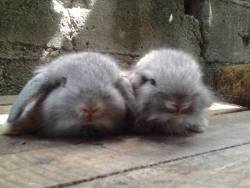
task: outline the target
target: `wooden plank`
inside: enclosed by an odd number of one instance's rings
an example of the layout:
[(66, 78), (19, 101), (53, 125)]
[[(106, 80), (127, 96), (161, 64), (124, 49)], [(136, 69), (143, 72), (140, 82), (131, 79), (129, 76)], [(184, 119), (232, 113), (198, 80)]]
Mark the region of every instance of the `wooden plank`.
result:
[[(55, 146), (64, 145), (65, 141), (71, 143), (79, 143), (79, 140), (82, 140), (81, 138), (79, 139), (78, 138), (74, 139), (51, 139), (46, 139), (30, 137), (14, 137), (0, 136), (0, 155), (3, 154), (13, 153), (32, 150), (42, 148), (52, 147)], [(209, 109), (213, 111), (209, 114), (212, 115), (224, 112), (228, 112), (228, 110), (234, 110), (241, 109), (243, 108), (232, 104), (228, 105), (228, 104), (224, 105), (224, 103), (219, 103), (219, 106), (217, 103)], [(1, 107), (11, 107), (9, 106), (0, 106), (0, 125), (4, 123), (6, 120), (8, 116), (7, 114), (1, 114)], [(138, 138), (128, 138), (127, 140), (125, 139), (124, 143), (120, 142), (118, 142), (122, 145), (132, 142), (130, 140), (136, 139)], [(142, 139), (144, 143), (145, 142), (148, 142), (146, 141)], [(128, 147), (132, 147), (130, 146), (128, 144)], [(158, 138), (156, 139), (160, 139), (162, 138)]]
[[(229, 113), (235, 112), (248, 110), (247, 109), (247, 107), (245, 107), (238, 105), (225, 102), (217, 101), (218, 102), (214, 102), (209, 109), (210, 114), (212, 115), (216, 114)], [(17, 97), (17, 95), (8, 95), (4, 96), (0, 96), (0, 114), (6, 114), (8, 113), (10, 109), (12, 104), (13, 104)], [(5, 107), (6, 106), (8, 107)]]
[(12, 105), (0, 105), (0, 116), (2, 114), (6, 114), (6, 115), (10, 112), (11, 106)]
[[(223, 102), (216, 102), (211, 105), (212, 106), (208, 109), (209, 111), (209, 115), (217, 115), (226, 113), (230, 113), (244, 111), (248, 110), (246, 109), (248, 108), (244, 107), (234, 104), (231, 104)], [(10, 103), (11, 105), (17, 96), (12, 95), (14, 96), (0, 96), (0, 125), (1, 125), (7, 120), (9, 111), (10, 111), (11, 107)]]
[(4, 96), (0, 96), (0, 105), (9, 105), (13, 104), (17, 97), (17, 95), (6, 95)]
[[(247, 109), (248, 108), (244, 107), (234, 104), (231, 104), (223, 102), (214, 102), (209, 109), (209, 115), (217, 115), (227, 113), (231, 113), (235, 112), (246, 111)], [(8, 116), (8, 114), (11, 108), (11, 105), (1, 105), (0, 103), (0, 125), (4, 123), (6, 120)], [(1, 95), (0, 97), (1, 99)]]
[(0, 171), (0, 187), (5, 187), (6, 184), (14, 182), (21, 187), (33, 187), (56, 186), (70, 185), (75, 183), (79, 183), (92, 180), (98, 178), (121, 173), (135, 169), (152, 166), (184, 158), (188, 158), (197, 155), (208, 153), (215, 150), (220, 150), (229, 147), (246, 143), (250, 143), (250, 122), (250, 111), (220, 115), (211, 117), (211, 127), (203, 134), (198, 134), (188, 137), (170, 137), (136, 136), (118, 137), (115, 139), (95, 141), (91, 142), (82, 140), (81, 143), (74, 144), (65, 142), (63, 145), (56, 145), (51, 147), (31, 150), (9, 154), (0, 155), (0, 169), (5, 169)]
[(185, 187), (186, 188), (236, 188), (250, 188), (250, 144), (238, 147), (235, 147), (221, 151), (213, 152), (180, 160), (169, 162), (165, 164), (159, 164), (158, 166), (145, 168), (107, 177), (94, 180), (76, 185), (70, 186), (70, 188), (92, 187), (113, 188), (125, 187), (134, 188), (145, 188), (149, 187), (166, 188), (166, 187), (173, 188)]
[(239, 105), (223, 102), (214, 102), (210, 107), (208, 111), (209, 111), (209, 115), (218, 115), (227, 113), (231, 113), (245, 111), (249, 109), (246, 107), (241, 106)]
[(0, 135), (0, 155), (14, 154), (17, 153), (22, 152), (26, 152), (32, 150), (37, 150), (47, 148), (65, 146), (75, 145), (83, 142), (83, 138), (46, 138), (30, 136), (22, 136), (14, 137)]

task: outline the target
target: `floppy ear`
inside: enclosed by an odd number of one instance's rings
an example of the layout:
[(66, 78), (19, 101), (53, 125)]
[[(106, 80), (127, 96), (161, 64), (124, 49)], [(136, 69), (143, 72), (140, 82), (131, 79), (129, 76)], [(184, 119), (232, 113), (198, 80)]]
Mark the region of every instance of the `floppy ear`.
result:
[(123, 77), (121, 76), (116, 83), (116, 87), (123, 97), (126, 103), (126, 107), (127, 105), (129, 119), (131, 120), (135, 118), (136, 112), (135, 97), (132, 85), (129, 80), (125, 77)]
[(8, 118), (7, 122), (12, 124), (16, 122), (21, 116), (25, 109), (29, 104), (31, 101), (38, 100), (38, 96), (45, 94), (50, 92), (55, 88), (66, 82), (66, 78), (51, 78), (47, 72), (41, 72), (36, 75), (29, 81), (27, 83), (22, 90), (18, 96), (17, 99), (13, 105)]

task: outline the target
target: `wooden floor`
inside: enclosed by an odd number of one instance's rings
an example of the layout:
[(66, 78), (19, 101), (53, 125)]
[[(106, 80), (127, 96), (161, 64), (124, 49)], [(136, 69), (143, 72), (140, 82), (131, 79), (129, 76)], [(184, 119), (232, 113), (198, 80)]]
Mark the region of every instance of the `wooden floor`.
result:
[[(71, 139), (48, 139), (29, 137), (14, 137), (0, 136), (0, 188), (6, 188), (10, 187), (18, 188), (22, 187), (26, 188), (47, 187), (69, 187), (73, 188), (88, 187), (100, 188), (105, 187), (110, 188), (123, 187), (146, 188), (144, 187), (176, 188), (250, 188), (250, 111), (233, 106), (213, 106), (213, 111), (210, 112), (210, 126), (206, 132), (202, 134), (197, 134), (188, 137), (130, 136), (122, 136), (112, 139), (87, 141), (83, 138)], [(0, 97), (0, 118), (2, 122), (6, 119), (11, 104), (15, 97)]]

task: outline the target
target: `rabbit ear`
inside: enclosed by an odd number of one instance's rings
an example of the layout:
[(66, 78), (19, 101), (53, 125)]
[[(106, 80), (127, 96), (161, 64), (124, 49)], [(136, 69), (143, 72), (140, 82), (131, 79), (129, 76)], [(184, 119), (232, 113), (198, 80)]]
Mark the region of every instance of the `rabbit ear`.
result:
[(18, 96), (17, 99), (13, 105), (8, 118), (7, 122), (10, 123), (15, 123), (20, 117), (27, 106), (31, 101), (36, 100), (39, 96), (50, 92), (55, 88), (61, 85), (61, 83), (65, 83), (66, 78), (51, 78), (48, 74), (47, 72), (41, 72), (34, 76), (24, 87)]
[(127, 113), (129, 117), (129, 119), (134, 119), (136, 114), (135, 96), (134, 93), (132, 86), (129, 80), (125, 77), (120, 77), (116, 83), (116, 87), (117, 89), (120, 93), (124, 99), (125, 100), (128, 111)]

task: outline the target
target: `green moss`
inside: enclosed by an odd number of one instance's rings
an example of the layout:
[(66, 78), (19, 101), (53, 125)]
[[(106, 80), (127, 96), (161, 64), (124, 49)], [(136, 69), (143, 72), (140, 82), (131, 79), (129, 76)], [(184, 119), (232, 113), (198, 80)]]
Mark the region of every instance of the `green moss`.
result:
[(217, 88), (221, 94), (223, 96), (227, 99), (238, 104), (245, 106), (250, 106), (250, 92), (249, 94), (250, 86), (250, 65), (246, 64), (242, 64), (240, 65), (236, 65), (228, 66), (218, 71), (217, 79), (216, 80), (217, 84)]

